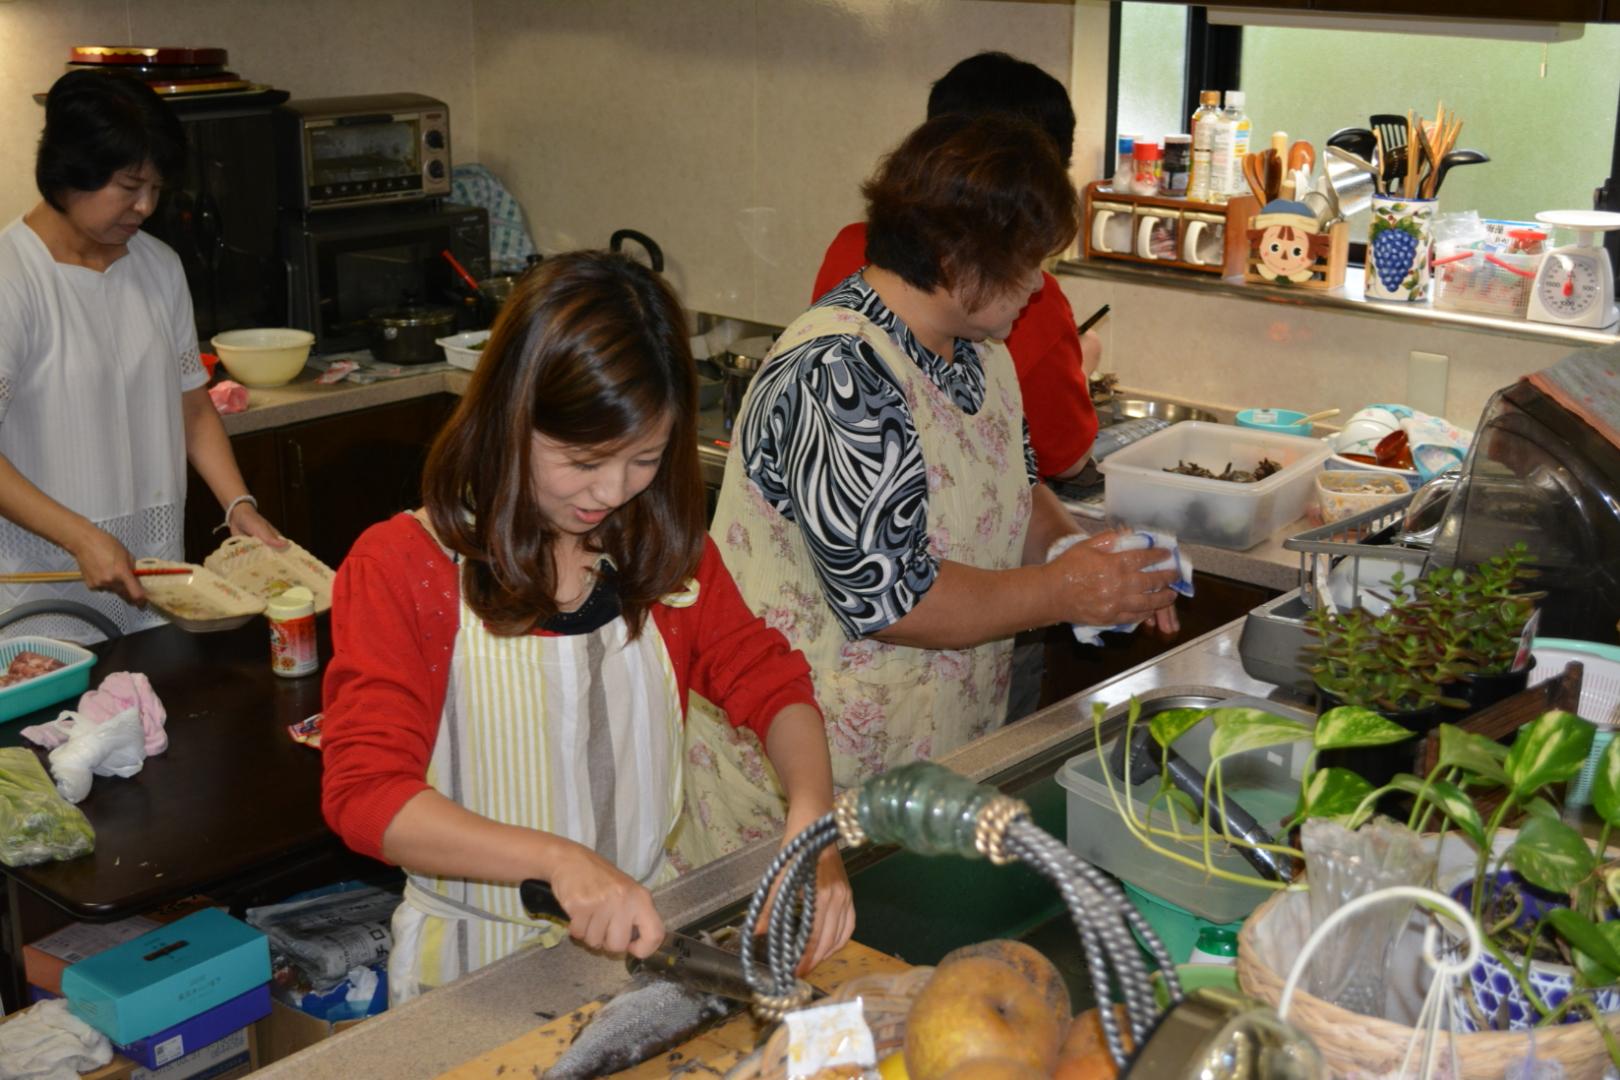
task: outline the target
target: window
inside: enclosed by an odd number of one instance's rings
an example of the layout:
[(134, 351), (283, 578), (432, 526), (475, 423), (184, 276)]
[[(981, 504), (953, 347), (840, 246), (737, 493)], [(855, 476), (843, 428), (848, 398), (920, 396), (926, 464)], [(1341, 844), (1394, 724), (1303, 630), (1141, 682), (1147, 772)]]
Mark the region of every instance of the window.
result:
[[(1432, 119), (1439, 101), (1465, 122), (1457, 146), (1482, 149), (1492, 160), (1450, 172), (1441, 195), (1443, 212), (1474, 209), (1483, 217), (1531, 220), (1538, 210), (1593, 207), (1594, 193), (1614, 172), (1620, 92), (1620, 25), (1587, 25), (1579, 39), (1549, 43), (1336, 29), (1208, 26), (1204, 10), (1167, 3), (1114, 3), (1119, 44), (1115, 70), (1117, 106), (1109, 131), (1183, 132), (1198, 89), (1243, 88), (1255, 147), (1265, 149), (1274, 130), (1311, 142), (1320, 154), (1327, 137), (1339, 128), (1368, 126), (1370, 114), (1413, 112)], [(1367, 214), (1352, 220), (1352, 238), (1365, 239)]]

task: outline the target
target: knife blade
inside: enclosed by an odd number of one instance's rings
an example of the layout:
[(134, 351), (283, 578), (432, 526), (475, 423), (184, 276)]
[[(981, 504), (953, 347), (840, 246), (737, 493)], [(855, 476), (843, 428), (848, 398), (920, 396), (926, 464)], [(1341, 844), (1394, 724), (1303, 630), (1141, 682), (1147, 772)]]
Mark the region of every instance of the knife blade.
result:
[[(751, 1001), (753, 995), (744, 976), (740, 956), (678, 931), (668, 930), (658, 948), (646, 958), (627, 957), (626, 964), (632, 973), (645, 970), (665, 975), (696, 991), (713, 994), (744, 1002)], [(520, 883), (520, 899), (525, 909), (533, 916), (568, 923), (569, 917), (548, 883), (537, 879), (528, 879)], [(632, 941), (640, 935), (633, 930)]]

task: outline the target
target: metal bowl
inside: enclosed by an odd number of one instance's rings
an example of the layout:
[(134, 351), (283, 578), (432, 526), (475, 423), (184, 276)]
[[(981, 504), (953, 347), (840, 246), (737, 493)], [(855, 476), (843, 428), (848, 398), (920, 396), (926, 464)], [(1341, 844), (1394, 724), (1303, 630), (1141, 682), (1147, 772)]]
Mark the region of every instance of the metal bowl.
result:
[(1172, 424), (1184, 421), (1219, 422), (1218, 417), (1206, 410), (1155, 399), (1115, 397), (1112, 401), (1113, 416), (1116, 422), (1132, 419), (1149, 418), (1160, 419)]

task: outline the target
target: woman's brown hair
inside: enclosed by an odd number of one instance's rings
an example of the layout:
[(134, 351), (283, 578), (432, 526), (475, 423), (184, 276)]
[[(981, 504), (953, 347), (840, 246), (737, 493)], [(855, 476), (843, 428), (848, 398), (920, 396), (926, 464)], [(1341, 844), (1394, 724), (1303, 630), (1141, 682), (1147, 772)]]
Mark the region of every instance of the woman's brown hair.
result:
[(422, 482), (426, 512), (439, 539), (466, 561), (461, 586), (472, 610), (498, 634), (521, 635), (557, 613), (552, 547), (557, 537), (534, 498), (533, 434), (572, 445), (612, 450), (651, 431), (667, 415), (672, 423), (669, 441), (653, 483), (590, 533), (585, 543), (614, 560), (621, 612), (634, 636), (640, 633), (647, 611), (659, 597), (678, 590), (695, 571), (703, 551), (705, 505), (696, 447), (696, 376), (682, 307), (664, 281), (641, 264), (608, 252), (588, 251), (562, 255), (541, 263), (521, 280), (502, 309), (466, 394), (430, 452)]
[(1018, 287), (1042, 260), (1066, 247), (1079, 232), (1080, 200), (1049, 136), (1029, 121), (1008, 115), (936, 116), (913, 131), (883, 162), (861, 190), (867, 201), (867, 262), (893, 272), (914, 287), (926, 292), (941, 288), (957, 291), (972, 310), (1002, 293)]

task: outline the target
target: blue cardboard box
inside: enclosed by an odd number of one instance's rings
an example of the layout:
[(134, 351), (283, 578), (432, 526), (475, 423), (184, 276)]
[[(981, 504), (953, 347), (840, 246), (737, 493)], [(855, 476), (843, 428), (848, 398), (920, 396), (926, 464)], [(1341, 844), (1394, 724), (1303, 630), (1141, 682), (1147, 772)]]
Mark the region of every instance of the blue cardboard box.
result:
[[(269, 984), (264, 984), (237, 997), (164, 1030), (129, 1044), (114, 1044), (117, 1051), (147, 1069), (156, 1070), (203, 1047), (208, 1046), (269, 1015), (271, 998)], [(29, 985), (30, 1002), (38, 1002), (60, 996), (40, 987)]]
[(74, 1013), (119, 1044), (131, 1044), (220, 1005), (270, 981), (269, 943), (262, 933), (216, 909), (206, 909), (65, 968), (61, 987)]

